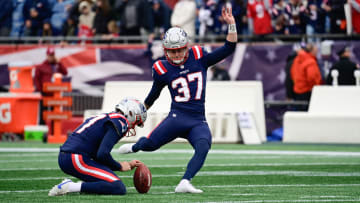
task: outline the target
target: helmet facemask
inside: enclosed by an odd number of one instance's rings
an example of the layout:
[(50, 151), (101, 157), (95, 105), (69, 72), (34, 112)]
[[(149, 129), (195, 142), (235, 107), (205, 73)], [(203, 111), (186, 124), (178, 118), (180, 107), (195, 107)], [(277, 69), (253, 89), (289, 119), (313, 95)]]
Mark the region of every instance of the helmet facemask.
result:
[(188, 57), (188, 47), (186, 46), (181, 48), (176, 48), (170, 49), (164, 48), (166, 57), (170, 62), (176, 65), (180, 65), (184, 63)]

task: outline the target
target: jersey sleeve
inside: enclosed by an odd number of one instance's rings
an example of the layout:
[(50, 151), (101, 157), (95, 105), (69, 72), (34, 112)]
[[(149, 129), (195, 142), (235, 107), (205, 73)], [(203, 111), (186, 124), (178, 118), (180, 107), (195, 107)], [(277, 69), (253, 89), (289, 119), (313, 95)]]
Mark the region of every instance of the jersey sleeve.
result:
[(216, 49), (212, 52), (206, 55), (201, 59), (204, 66), (207, 67), (211, 66), (219, 62), (227, 57), (233, 53), (236, 47), (236, 42), (232, 42), (226, 41), (224, 45)]
[(97, 161), (109, 167), (109, 168), (114, 171), (118, 171), (122, 168), (121, 167), (120, 163), (114, 160), (110, 153), (115, 144), (122, 138), (117, 135), (118, 132), (114, 126), (108, 123), (106, 124), (105, 125), (105, 134), (99, 147), (98, 152), (97, 150), (96, 161)]
[(118, 113), (111, 113), (109, 114), (110, 122), (114, 127), (116, 131), (117, 134), (120, 138), (124, 136), (128, 129), (128, 122), (127, 120), (122, 114)]
[(160, 60), (156, 62), (155, 62), (152, 68), (153, 83), (150, 91), (144, 102), (144, 103), (150, 107), (151, 106), (152, 106), (156, 99), (159, 97), (162, 90), (166, 85), (165, 81), (164, 83), (164, 78), (167, 71)]

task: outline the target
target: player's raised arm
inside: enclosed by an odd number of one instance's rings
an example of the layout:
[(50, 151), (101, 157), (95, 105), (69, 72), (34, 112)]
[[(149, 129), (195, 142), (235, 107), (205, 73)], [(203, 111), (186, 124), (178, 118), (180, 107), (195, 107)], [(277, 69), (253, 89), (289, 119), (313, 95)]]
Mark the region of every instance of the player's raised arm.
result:
[(236, 47), (237, 38), (236, 23), (234, 18), (232, 14), (232, 10), (231, 7), (225, 7), (225, 5), (222, 9), (222, 17), (224, 20), (228, 25), (228, 33), (226, 39), (226, 41), (224, 45), (216, 49), (215, 50), (204, 57), (202, 59), (204, 66), (208, 67), (213, 65), (219, 62), (227, 57), (233, 53)]
[(228, 33), (226, 39), (227, 41), (232, 42), (237, 42), (237, 36), (236, 23), (234, 18), (232, 14), (232, 9), (233, 8), (224, 6), (222, 9), (222, 17), (224, 20), (228, 25)]

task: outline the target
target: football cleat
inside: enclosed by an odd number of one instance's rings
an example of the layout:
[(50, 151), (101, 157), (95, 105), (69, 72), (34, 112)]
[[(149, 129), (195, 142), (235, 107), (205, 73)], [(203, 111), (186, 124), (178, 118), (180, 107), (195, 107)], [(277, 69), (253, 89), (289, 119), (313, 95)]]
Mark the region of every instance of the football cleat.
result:
[(134, 143), (128, 143), (130, 144), (125, 144), (119, 147), (118, 151), (120, 154), (124, 154), (133, 153), (132, 146), (133, 148)]
[(63, 195), (69, 192), (69, 183), (72, 183), (73, 181), (69, 179), (64, 179), (60, 184), (56, 185), (49, 191), (48, 195), (51, 196), (58, 196)]
[(203, 191), (199, 189), (197, 189), (191, 184), (189, 180), (185, 179), (182, 179), (178, 185), (175, 189), (175, 193), (203, 193)]

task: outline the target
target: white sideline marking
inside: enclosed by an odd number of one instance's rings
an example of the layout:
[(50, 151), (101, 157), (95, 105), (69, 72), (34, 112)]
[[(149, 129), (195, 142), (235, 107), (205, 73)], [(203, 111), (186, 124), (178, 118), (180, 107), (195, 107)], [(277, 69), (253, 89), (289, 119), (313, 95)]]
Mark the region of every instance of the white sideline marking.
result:
[[(210, 154), (246, 154), (269, 155), (309, 155), (332, 156), (360, 156), (360, 152), (344, 152), (322, 151), (295, 151), (283, 150), (285, 151), (279, 150), (210, 150)], [(59, 148), (0, 148), (0, 152), (59, 152)], [(168, 153), (180, 154), (189, 153), (193, 154), (195, 150), (185, 150), (175, 149), (172, 149), (168, 150), (159, 150), (152, 152), (142, 152), (145, 153), (151, 153), (170, 154)], [(115, 153), (118, 151), (115, 149), (111, 151)]]

